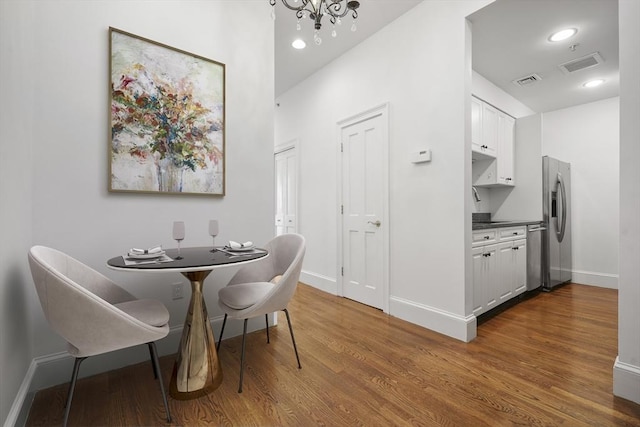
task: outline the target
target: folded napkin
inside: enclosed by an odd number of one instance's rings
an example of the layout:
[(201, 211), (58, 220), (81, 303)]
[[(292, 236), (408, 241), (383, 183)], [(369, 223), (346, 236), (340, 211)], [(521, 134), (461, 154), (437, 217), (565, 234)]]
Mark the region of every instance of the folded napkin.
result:
[(174, 261), (173, 259), (169, 257), (165, 254), (153, 259), (145, 258), (144, 259), (124, 257), (124, 262), (126, 266), (133, 265), (156, 264), (160, 263), (164, 263)]
[(239, 243), (234, 241), (229, 241), (227, 246), (231, 249), (239, 249), (250, 248), (254, 246), (252, 242), (248, 241), (243, 243)]
[(146, 249), (131, 248), (129, 251), (130, 256), (131, 255), (140, 255), (155, 254), (159, 254), (163, 252), (162, 248), (161, 246), (157, 246), (152, 248)]

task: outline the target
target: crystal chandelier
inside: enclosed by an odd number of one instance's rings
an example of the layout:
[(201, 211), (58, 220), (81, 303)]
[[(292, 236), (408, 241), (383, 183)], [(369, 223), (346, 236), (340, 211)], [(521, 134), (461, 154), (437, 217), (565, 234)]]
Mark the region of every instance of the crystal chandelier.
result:
[[(341, 19), (350, 12), (354, 21), (352, 24), (351, 31), (356, 31), (356, 26), (355, 21), (358, 16), (357, 10), (360, 5), (359, 1), (351, 0), (293, 0), (293, 5), (289, 3), (292, 0), (281, 0), (285, 7), (296, 12), (296, 17), (298, 18), (297, 29), (301, 30), (301, 20), (307, 17), (314, 21), (314, 40), (317, 45), (323, 43), (319, 33), (322, 26), (322, 18), (327, 14), (333, 27), (331, 34), (333, 38), (337, 36), (336, 25), (341, 25)], [(277, 0), (269, 0), (272, 7), (272, 16), (275, 20), (275, 7)]]

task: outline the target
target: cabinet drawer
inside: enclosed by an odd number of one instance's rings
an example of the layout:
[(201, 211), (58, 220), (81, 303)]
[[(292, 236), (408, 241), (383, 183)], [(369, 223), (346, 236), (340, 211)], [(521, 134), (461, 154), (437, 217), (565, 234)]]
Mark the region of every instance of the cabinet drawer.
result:
[(499, 241), (507, 241), (525, 238), (526, 234), (526, 227), (515, 227), (500, 229), (499, 236)]
[(495, 229), (488, 229), (486, 230), (479, 230), (473, 232), (472, 245), (474, 247), (488, 244), (496, 242), (497, 230)]

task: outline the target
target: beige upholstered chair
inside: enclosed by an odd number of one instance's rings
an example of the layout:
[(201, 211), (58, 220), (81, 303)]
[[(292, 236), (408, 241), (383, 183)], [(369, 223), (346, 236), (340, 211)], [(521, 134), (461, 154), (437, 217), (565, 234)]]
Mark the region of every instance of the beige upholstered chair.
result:
[(225, 314), (217, 346), (219, 350), (227, 317), (244, 320), (239, 387), (238, 393), (242, 392), (246, 332), (248, 319), (264, 315), (266, 320), (267, 342), (269, 342), (269, 333), (268, 314), (281, 310), (285, 312), (299, 369), (301, 367), (287, 305), (293, 296), (298, 283), (305, 251), (305, 240), (301, 235), (293, 234), (285, 234), (272, 239), (265, 247), (269, 252), (269, 256), (258, 261), (245, 265), (233, 276), (228, 285), (220, 290), (218, 304)]
[(33, 278), (44, 314), (52, 329), (68, 342), (68, 351), (75, 359), (65, 410), (63, 425), (67, 424), (71, 403), (81, 361), (88, 357), (142, 344), (148, 344), (154, 373), (159, 382), (168, 421), (172, 421), (159, 368), (155, 341), (165, 337), (169, 331), (169, 314), (165, 306), (159, 301), (138, 299), (101, 274), (60, 251), (42, 246), (35, 246), (30, 249), (28, 257)]

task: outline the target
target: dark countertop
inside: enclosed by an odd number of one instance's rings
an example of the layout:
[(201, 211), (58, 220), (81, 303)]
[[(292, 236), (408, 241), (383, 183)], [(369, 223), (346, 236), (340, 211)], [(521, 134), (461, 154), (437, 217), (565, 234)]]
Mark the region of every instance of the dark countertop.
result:
[(496, 228), (503, 228), (508, 227), (529, 225), (538, 224), (542, 224), (542, 221), (519, 221), (507, 221), (485, 222), (472, 222), (472, 230), (480, 230)]

